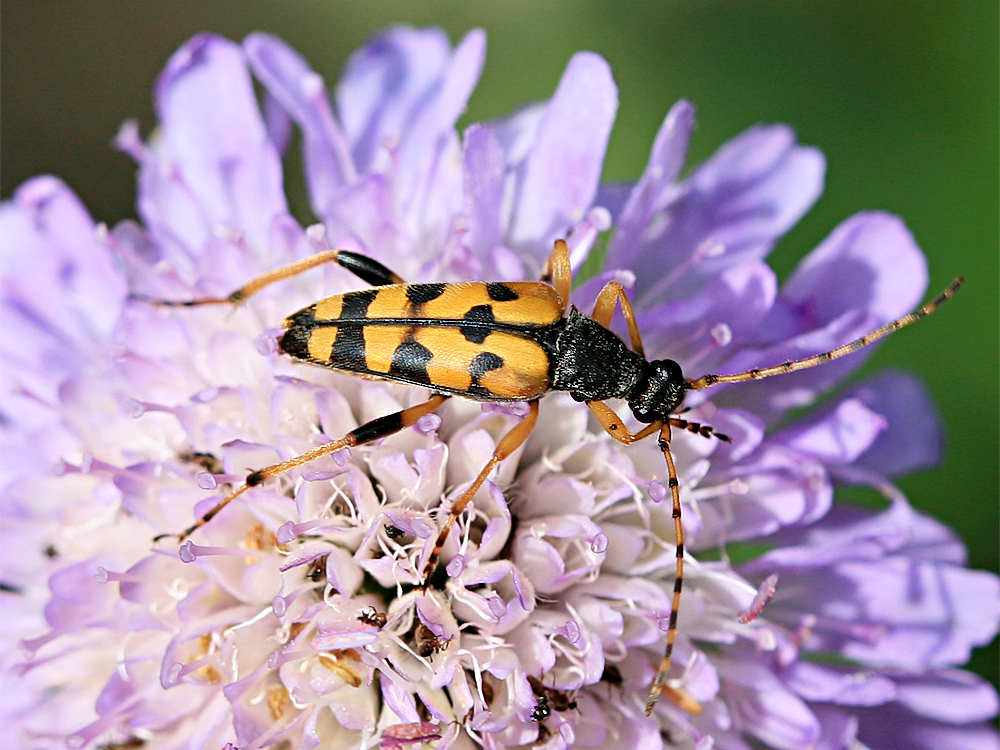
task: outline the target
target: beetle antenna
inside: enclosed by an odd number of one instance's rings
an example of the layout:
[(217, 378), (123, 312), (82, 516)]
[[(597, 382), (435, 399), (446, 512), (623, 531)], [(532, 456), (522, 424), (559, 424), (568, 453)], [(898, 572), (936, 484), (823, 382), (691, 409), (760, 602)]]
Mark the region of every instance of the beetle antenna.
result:
[(955, 294), (965, 280), (959, 275), (941, 294), (932, 301), (915, 311), (883, 325), (866, 335), (832, 350), (799, 360), (787, 361), (777, 366), (752, 370), (728, 375), (705, 375), (689, 382), (689, 389), (699, 390), (719, 384), (758, 380), (776, 375), (812, 368), (859, 350), (899, 329), (903, 328), (932, 313), (944, 302)]

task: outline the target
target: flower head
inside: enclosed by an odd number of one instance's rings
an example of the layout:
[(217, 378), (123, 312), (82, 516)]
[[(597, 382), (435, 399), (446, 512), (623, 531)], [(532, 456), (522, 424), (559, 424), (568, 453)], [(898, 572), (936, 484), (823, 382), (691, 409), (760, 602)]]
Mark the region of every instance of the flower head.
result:
[[(186, 528), (251, 471), (297, 455), (427, 397), (416, 388), (364, 381), (291, 361), (276, 351), (274, 325), (293, 310), (360, 284), (343, 269), (318, 270), (267, 288), (230, 313), (215, 307), (157, 307), (140, 300), (222, 297), (255, 276), (330, 246), (369, 254), (410, 282), (535, 278), (556, 238), (566, 236), (575, 268), (610, 228), (607, 271), (574, 291), (574, 303), (589, 310), (600, 284), (614, 277), (630, 288), (649, 356), (674, 358), (689, 376), (764, 366), (834, 348), (914, 308), (925, 291), (924, 259), (899, 218), (862, 213), (839, 225), (781, 288), (763, 258), (821, 192), (824, 160), (783, 125), (753, 127), (681, 180), (695, 110), (682, 101), (667, 115), (642, 178), (628, 190), (598, 186), (618, 95), (607, 63), (592, 53), (574, 55), (552, 98), (500, 121), (454, 129), (484, 60), (484, 35), (472, 31), (453, 49), (441, 32), (396, 27), (354, 54), (332, 101), (320, 76), (278, 39), (255, 33), (241, 45), (207, 34), (192, 39), (173, 56), (156, 87), (159, 129), (145, 142), (128, 122), (117, 143), (139, 163), (139, 224), (96, 225), (66, 186), (50, 176), (29, 181), (0, 210), (3, 286), (3, 532), (5, 736), (13, 746), (50, 747), (142, 743), (151, 747), (510, 747), (869, 748), (995, 747), (996, 691), (956, 666), (997, 631), (1000, 591), (995, 575), (966, 569), (963, 546), (948, 529), (912, 510), (890, 477), (934, 462), (941, 442), (933, 407), (919, 383), (903, 373), (884, 373), (834, 397), (819, 411), (791, 417), (859, 365), (863, 355), (760, 383), (720, 386), (689, 400), (694, 417), (733, 437), (731, 445), (683, 433), (674, 438), (688, 546), (684, 601), (666, 699), (648, 719), (642, 709), (663, 648), (675, 571), (674, 534), (662, 455), (654, 443), (624, 447), (601, 434), (585, 406), (559, 394), (546, 396), (533, 436), (491, 476), (449, 535), (437, 575), (421, 588), (420, 564), (450, 505), (524, 413), (523, 407), (454, 400), (383, 441), (332, 454), (247, 491), (179, 547), (152, 538)], [(314, 226), (305, 229), (287, 212), (280, 159), (293, 125), (300, 129)], [(838, 487), (875, 489), (883, 510), (833, 500)]]

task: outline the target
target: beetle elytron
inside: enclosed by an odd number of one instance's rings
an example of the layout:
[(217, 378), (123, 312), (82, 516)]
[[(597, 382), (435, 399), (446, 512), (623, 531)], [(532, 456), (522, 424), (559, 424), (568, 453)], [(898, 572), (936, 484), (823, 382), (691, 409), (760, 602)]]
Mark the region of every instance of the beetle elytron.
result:
[[(421, 569), (425, 586), (435, 570), (450, 531), (490, 472), (526, 440), (537, 421), (539, 398), (549, 391), (567, 391), (575, 400), (585, 402), (608, 434), (625, 445), (655, 434), (666, 462), (676, 542), (676, 569), (665, 651), (645, 709), (648, 716), (662, 692), (671, 661), (683, 581), (684, 541), (677, 473), (669, 447), (672, 427), (729, 440), (709, 427), (677, 417), (687, 392), (723, 383), (738, 383), (809, 368), (840, 358), (930, 314), (962, 285), (961, 276), (929, 304), (836, 349), (807, 358), (729, 375), (705, 375), (688, 381), (673, 360), (646, 361), (633, 310), (621, 284), (612, 280), (602, 289), (590, 318), (572, 307), (566, 315), (571, 287), (571, 272), (566, 242), (557, 240), (540, 282), (484, 282), (409, 284), (376, 260), (349, 251), (327, 250), (256, 278), (227, 297), (178, 302), (147, 300), (159, 305), (239, 304), (263, 287), (324, 263), (335, 262), (374, 287), (321, 300), (285, 319), (280, 349), (298, 359), (350, 373), (427, 387), (434, 393), (426, 402), (368, 422), (345, 436), (292, 459), (252, 472), (241, 485), (179, 536), (183, 540), (249, 488), (320, 457), (380, 439), (413, 425), (453, 395), (484, 402), (528, 402), (528, 413), (499, 442), (492, 457), (468, 488), (455, 500)], [(634, 417), (647, 426), (632, 434), (604, 400), (625, 399)], [(609, 329), (615, 308), (620, 305), (629, 330), (631, 349)], [(672, 696), (684, 706), (685, 696)]]

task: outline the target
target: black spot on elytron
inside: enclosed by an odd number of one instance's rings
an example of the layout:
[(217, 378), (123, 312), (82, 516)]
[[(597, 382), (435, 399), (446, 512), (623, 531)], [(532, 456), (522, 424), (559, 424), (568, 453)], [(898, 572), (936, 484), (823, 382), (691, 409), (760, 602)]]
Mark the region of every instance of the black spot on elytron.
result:
[(360, 322), (346, 322), (339, 323), (330, 358), (330, 365), (336, 368), (359, 372), (367, 372), (366, 350), (363, 332), (364, 324)]
[(286, 324), (286, 330), (279, 341), (279, 349), (291, 356), (304, 360), (310, 360), (308, 342), (312, 332), (317, 326), (314, 316), (315, 304), (290, 316)]
[(496, 282), (490, 282), (486, 284), (487, 292), (491, 300), (498, 301), (512, 301), (518, 299), (518, 294), (510, 287), (505, 284)]
[(441, 296), (445, 289), (445, 283), (430, 283), (426, 284), (415, 284), (407, 286), (406, 297), (416, 308)]
[(427, 367), (434, 354), (426, 347), (411, 339), (399, 345), (393, 354), (389, 375), (415, 383), (426, 385), (431, 385), (427, 371)]
[(491, 352), (482, 352), (475, 357), (470, 364), (469, 369), (469, 373), (471, 377), (471, 383), (468, 392), (473, 395), (483, 397), (489, 397), (494, 394), (489, 389), (479, 383), (479, 379), (489, 371), (501, 369), (505, 363), (501, 357)]
[(363, 290), (344, 295), (343, 300), (341, 316), (341, 320), (365, 320), (367, 316), (367, 310), (378, 294), (377, 290)]
[(485, 374), (490, 371), (499, 369), (504, 366), (504, 360), (499, 356), (491, 352), (484, 352), (477, 355), (470, 364), (469, 371), (472, 378), (473, 382), (478, 384), (479, 379)]
[(366, 352), (363, 330), (368, 308), (377, 296), (377, 290), (364, 290), (344, 295), (340, 321), (352, 321), (339, 323), (330, 358), (330, 365), (339, 369), (361, 372), (367, 371)]
[(460, 327), (460, 331), (468, 342), (482, 344), (489, 334), (493, 332), (495, 324), (495, 319), (491, 305), (478, 305), (471, 308), (462, 318), (467, 322)]

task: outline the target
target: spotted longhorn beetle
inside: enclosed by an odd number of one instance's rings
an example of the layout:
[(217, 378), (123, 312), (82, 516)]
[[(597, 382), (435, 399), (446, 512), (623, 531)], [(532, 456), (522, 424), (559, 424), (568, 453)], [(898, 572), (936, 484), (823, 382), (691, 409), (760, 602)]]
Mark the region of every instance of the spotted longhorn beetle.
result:
[[(257, 277), (227, 297), (178, 301), (143, 299), (159, 306), (238, 305), (267, 285), (333, 261), (373, 287), (326, 298), (286, 318), (278, 347), (286, 354), (311, 363), (370, 378), (392, 380), (429, 388), (433, 393), (426, 402), (368, 422), (340, 438), (291, 459), (250, 473), (242, 484), (178, 536), (182, 540), (213, 518), (223, 507), (250, 488), (322, 456), (384, 438), (412, 425), (454, 395), (481, 402), (528, 402), (528, 413), (501, 439), (486, 466), (454, 502), (421, 569), (425, 587), (435, 569), (452, 528), (492, 470), (526, 441), (537, 421), (539, 400), (548, 391), (568, 391), (573, 399), (586, 403), (608, 435), (626, 445), (655, 434), (666, 463), (675, 535), (676, 568), (665, 650), (645, 708), (648, 716), (664, 689), (675, 641), (684, 567), (684, 540), (677, 472), (670, 449), (671, 427), (729, 441), (710, 427), (678, 417), (688, 391), (760, 379), (817, 366), (852, 353), (927, 315), (955, 293), (963, 281), (960, 276), (930, 303), (857, 339), (827, 352), (774, 366), (725, 375), (707, 374), (689, 381), (672, 359), (647, 361), (631, 303), (620, 283), (610, 280), (600, 292), (590, 318), (568, 305), (572, 280), (567, 244), (557, 239), (539, 282), (478, 282), (409, 284), (375, 259), (346, 250), (326, 250)], [(636, 420), (647, 425), (633, 434), (605, 399), (624, 399)], [(628, 327), (631, 349), (609, 329), (616, 306), (620, 306)], [(673, 698), (684, 706), (684, 694), (666, 688)]]

